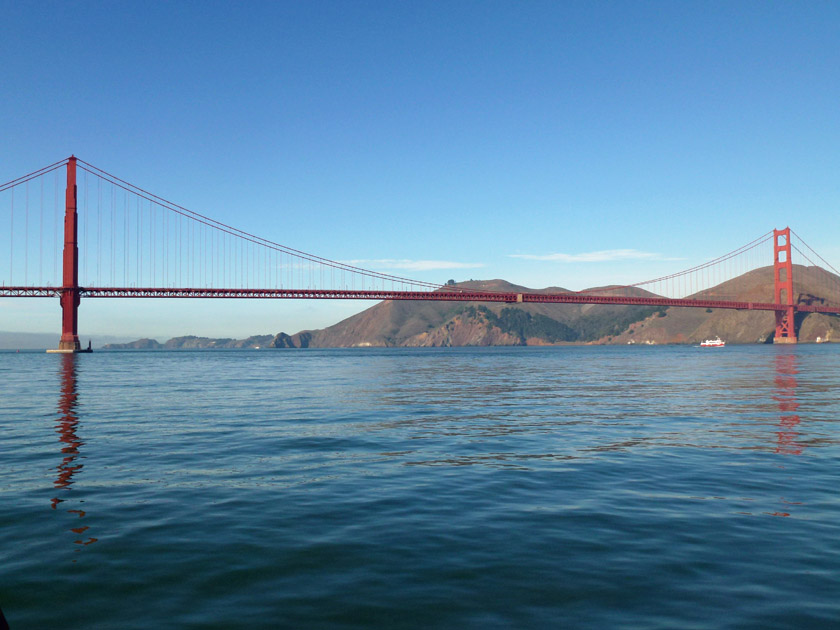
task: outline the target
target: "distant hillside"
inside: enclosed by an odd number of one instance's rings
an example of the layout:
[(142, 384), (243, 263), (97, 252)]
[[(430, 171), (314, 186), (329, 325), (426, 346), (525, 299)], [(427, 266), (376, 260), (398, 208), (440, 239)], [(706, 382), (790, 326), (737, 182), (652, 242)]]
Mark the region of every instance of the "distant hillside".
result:
[[(665, 343), (698, 343), (704, 339), (717, 336), (731, 343), (759, 343), (772, 341), (775, 325), (773, 312), (720, 310), (708, 312), (704, 309), (598, 305), (461, 303), (424, 301), (384, 301), (329, 328), (283, 336), (282, 347), (350, 347), (514, 345)], [(693, 296), (698, 298), (773, 302), (773, 268), (767, 266)], [(840, 278), (819, 268), (796, 266), (794, 274), (803, 299), (819, 299), (836, 292)], [(821, 314), (798, 317), (801, 341), (840, 340), (840, 318)], [(498, 280), (457, 283), (456, 287), (474, 290), (509, 292), (560, 293), (568, 291), (557, 287), (535, 290)], [(599, 287), (588, 291), (611, 295), (654, 296), (647, 291), (631, 288)]]
[[(49, 333), (33, 333), (0, 331), (0, 350), (44, 350), (48, 348), (57, 348), (61, 335), (60, 331)], [(99, 348), (108, 343), (121, 342), (127, 339), (127, 337), (121, 337), (94, 335), (89, 337), (84, 335), (81, 339), (82, 345), (86, 346), (90, 338), (93, 348)]]
[[(562, 305), (527, 304), (519, 305), (464, 302), (410, 301), (384, 301), (327, 329), (303, 332), (284, 341), (304, 335), (308, 347), (460, 346), (465, 345), (536, 345), (591, 342), (612, 335), (618, 335), (631, 324), (644, 319), (661, 309), (641, 306)], [(463, 282), (454, 286), (463, 289), (506, 292), (562, 293), (567, 290), (555, 287), (537, 291), (500, 280)], [(651, 295), (638, 289), (624, 289), (621, 294)]]
[[(424, 301), (383, 301), (326, 329), (303, 331), (293, 335), (285, 334), (255, 336), (244, 340), (217, 339), (189, 336), (172, 339), (163, 344), (146, 339), (127, 344), (109, 344), (108, 348), (228, 348), (419, 347), (515, 345), (603, 344), (665, 344), (698, 343), (704, 339), (719, 336), (729, 343), (757, 343), (772, 342), (775, 324), (773, 312), (718, 309), (653, 307), (628, 305), (522, 304)], [(707, 299), (773, 302), (773, 268), (767, 266), (692, 296)], [(837, 292), (840, 278), (817, 267), (794, 266), (799, 299), (818, 302)], [(840, 317), (820, 314), (798, 315), (799, 338), (805, 342), (816, 340), (840, 341)], [(568, 291), (557, 287), (536, 290), (499, 280), (459, 282), (454, 288), (500, 292), (563, 293)], [(637, 288), (601, 287), (588, 290), (597, 294), (650, 297), (655, 295)]]
[(116, 343), (104, 345), (104, 349), (114, 350), (119, 349), (142, 349), (147, 350), (170, 349), (198, 349), (221, 348), (243, 348), (270, 347), (276, 337), (272, 335), (259, 335), (240, 340), (229, 338), (218, 339), (188, 335), (171, 339), (162, 344), (156, 340), (146, 338), (128, 343)]

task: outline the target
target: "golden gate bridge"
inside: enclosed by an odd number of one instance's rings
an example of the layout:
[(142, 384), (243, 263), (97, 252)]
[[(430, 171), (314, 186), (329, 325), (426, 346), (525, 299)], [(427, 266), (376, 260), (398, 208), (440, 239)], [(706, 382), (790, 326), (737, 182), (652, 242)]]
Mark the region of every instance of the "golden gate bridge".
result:
[[(840, 313), (840, 274), (788, 227), (771, 231), (737, 249), (702, 264), (672, 274), (632, 284), (577, 292), (511, 292), (476, 290), (421, 281), (383, 273), (315, 255), (251, 234), (169, 201), (82, 160), (74, 155), (0, 185), (0, 225), (8, 224), (8, 255), (0, 260), (0, 297), (59, 297), (62, 313), (62, 330), (59, 351), (79, 352), (78, 309), (82, 298), (228, 298), (414, 300), (474, 302), (636, 305), (774, 311), (776, 343), (796, 343), (795, 313)], [(745, 299), (730, 282), (752, 270), (768, 267), (772, 260), (774, 293), (772, 302)], [(806, 264), (819, 268), (830, 295), (817, 296), (795, 291), (793, 252)]]

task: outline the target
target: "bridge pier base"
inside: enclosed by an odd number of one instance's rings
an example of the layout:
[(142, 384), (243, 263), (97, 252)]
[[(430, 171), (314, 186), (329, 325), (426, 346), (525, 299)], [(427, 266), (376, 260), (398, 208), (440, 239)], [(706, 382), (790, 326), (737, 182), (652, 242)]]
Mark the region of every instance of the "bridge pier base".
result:
[(795, 328), (795, 319), (794, 317), (795, 311), (793, 306), (789, 306), (788, 308), (775, 312), (776, 320), (776, 329), (774, 337), (774, 344), (797, 344), (797, 338)]
[(62, 335), (59, 344), (59, 350), (72, 352), (80, 350), (80, 341), (77, 333), (78, 327), (78, 307), (80, 303), (78, 291), (72, 289), (63, 291), (60, 299), (62, 310)]

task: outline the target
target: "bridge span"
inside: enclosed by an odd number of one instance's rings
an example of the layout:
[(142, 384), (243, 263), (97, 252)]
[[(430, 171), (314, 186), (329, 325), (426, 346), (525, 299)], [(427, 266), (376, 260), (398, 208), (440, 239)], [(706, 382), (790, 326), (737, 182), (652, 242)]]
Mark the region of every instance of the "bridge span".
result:
[[(0, 192), (11, 192), (9, 232), (10, 268), (9, 283), (0, 286), (0, 297), (59, 298), (62, 311), (62, 330), (59, 351), (79, 352), (78, 309), (81, 298), (183, 298), (454, 301), (517, 304), (588, 304), (774, 311), (776, 323), (775, 343), (796, 343), (795, 313), (840, 313), (840, 285), (836, 301), (794, 299), (793, 250), (813, 264), (803, 250), (828, 264), (805, 243), (801, 249), (792, 245), (790, 228), (776, 229), (726, 255), (686, 270), (633, 285), (578, 292), (523, 292), (475, 290), (403, 278), (310, 254), (251, 234), (174, 204), (73, 156), (1, 185)], [(64, 167), (66, 174), (63, 209), (61, 282), (28, 282), (30, 254), (30, 182), (40, 180), (40, 211), (39, 272), (45, 267), (43, 260), (45, 238), (44, 180)], [(708, 290), (737, 273), (770, 264), (758, 255), (762, 246), (773, 246), (774, 302), (710, 299)], [(83, 198), (84, 242), (96, 242), (85, 254), (84, 269), (95, 267), (97, 274), (80, 283), (78, 168), (96, 181), (97, 205), (88, 204), (88, 188)], [(25, 214), (15, 230), (15, 189), (25, 188)], [(16, 282), (15, 247), (24, 250), (23, 282)], [(59, 218), (52, 227), (54, 248), (58, 248)], [(55, 176), (55, 214), (58, 218), (59, 183)], [(26, 225), (22, 244), (18, 240), (21, 221)], [(59, 257), (54, 253), (56, 272)]]
[[(659, 297), (614, 296), (579, 293), (498, 292), (458, 290), (418, 291), (363, 290), (281, 289), (173, 288), (169, 287), (78, 287), (79, 296), (87, 298), (210, 298), (233, 299), (288, 299), (365, 300), (383, 301), (388, 300), (472, 302), (519, 304), (523, 303), (629, 305), (769, 311), (777, 311), (786, 309), (788, 304), (723, 300), (693, 299), (678, 299)], [(59, 287), (0, 287), (0, 297), (61, 297), (63, 289)], [(796, 304), (795, 311), (803, 312), (840, 313), (840, 307), (811, 304)]]

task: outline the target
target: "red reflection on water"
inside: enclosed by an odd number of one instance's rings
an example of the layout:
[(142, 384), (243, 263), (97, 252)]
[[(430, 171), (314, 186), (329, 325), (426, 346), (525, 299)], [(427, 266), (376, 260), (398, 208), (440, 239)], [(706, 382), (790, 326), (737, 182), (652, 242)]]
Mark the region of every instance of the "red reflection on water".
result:
[(796, 429), (800, 422), (800, 415), (793, 413), (800, 407), (796, 397), (797, 377), (798, 372), (796, 355), (792, 353), (778, 353), (776, 357), (776, 374), (775, 379), (776, 393), (772, 398), (778, 402), (779, 410), (783, 413), (780, 417), (780, 429), (777, 433), (778, 442), (775, 453), (800, 455), (804, 446), (796, 442), (799, 433)]
[[(55, 488), (62, 491), (69, 491), (73, 483), (73, 476), (83, 468), (83, 464), (75, 462), (80, 455), (80, 448), (85, 444), (78, 436), (76, 432), (79, 424), (79, 419), (77, 414), (78, 398), (76, 379), (76, 356), (72, 354), (63, 354), (61, 358), (60, 376), (61, 382), (61, 392), (58, 403), (59, 418), (56, 427), (56, 431), (62, 444), (61, 452), (64, 456), (60, 464), (56, 467), (57, 477), (53, 483)], [(82, 519), (86, 516), (86, 512), (80, 509), (74, 509), (66, 511)], [(70, 528), (70, 531), (78, 535), (86, 531), (89, 526)], [(89, 545), (98, 540), (91, 537), (87, 541), (75, 540), (74, 544)], [(52, 509), (65, 500), (55, 497), (50, 501)]]
[[(76, 358), (74, 354), (63, 354), (61, 358), (60, 374), (61, 378), (61, 393), (58, 405), (58, 410), (60, 415), (56, 428), (60, 440), (64, 445), (60, 451), (65, 455), (62, 461), (57, 467), (58, 475), (53, 485), (58, 489), (69, 489), (73, 482), (72, 478), (74, 474), (82, 468), (83, 464), (74, 462), (79, 455), (79, 449), (83, 444), (76, 433), (79, 421), (76, 411), (78, 396), (76, 388)], [(63, 500), (56, 497), (51, 502), (54, 509)]]

